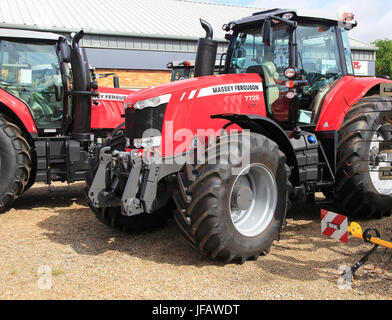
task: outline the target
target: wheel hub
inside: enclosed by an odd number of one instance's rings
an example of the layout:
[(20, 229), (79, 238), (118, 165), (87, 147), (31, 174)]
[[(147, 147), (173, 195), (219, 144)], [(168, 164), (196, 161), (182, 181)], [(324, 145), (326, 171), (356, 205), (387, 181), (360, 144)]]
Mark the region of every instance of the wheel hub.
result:
[(371, 180), (375, 189), (382, 195), (392, 195), (392, 180), (384, 180), (380, 179), (380, 169), (383, 167), (389, 166), (389, 155), (382, 153), (380, 149), (380, 143), (385, 141), (382, 132), (382, 127), (379, 127), (374, 134), (371, 141), (369, 151), (369, 172)]
[(237, 231), (245, 236), (252, 237), (259, 235), (268, 227), (275, 213), (277, 202), (277, 185), (273, 174), (270, 169), (262, 164), (252, 164), (243, 170), (237, 177), (233, 184), (230, 196), (230, 213), (232, 221)]
[(236, 186), (233, 191), (232, 200), (233, 198), (233, 206), (235, 209), (242, 210), (246, 210), (251, 206), (253, 199), (253, 193), (250, 187), (246, 186), (243, 186), (239, 185), (241, 186)]

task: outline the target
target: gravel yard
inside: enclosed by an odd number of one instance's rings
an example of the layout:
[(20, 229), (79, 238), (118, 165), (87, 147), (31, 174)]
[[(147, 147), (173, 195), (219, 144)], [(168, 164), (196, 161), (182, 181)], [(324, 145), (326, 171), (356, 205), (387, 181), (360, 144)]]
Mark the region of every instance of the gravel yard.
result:
[[(351, 289), (339, 289), (337, 283), (339, 275), (338, 268), (342, 265), (353, 265), (371, 246), (352, 238), (348, 245), (326, 238), (320, 234), (319, 210), (311, 207), (299, 207), (289, 213), (288, 223), (281, 235), (281, 241), (273, 246), (269, 255), (260, 258), (256, 261), (249, 261), (242, 265), (225, 265), (210, 261), (192, 250), (184, 243), (173, 221), (169, 222), (165, 229), (145, 234), (123, 234), (114, 232), (99, 222), (89, 210), (83, 193), (84, 183), (71, 185), (69, 190), (65, 184), (55, 184), (50, 193), (47, 186), (38, 184), (17, 200), (14, 209), (0, 216), (0, 299), (392, 299), (392, 272), (381, 273), (381, 268), (373, 268), (383, 257), (383, 250), (359, 271)], [(365, 227), (378, 227), (385, 239), (392, 237), (392, 218), (360, 222)]]

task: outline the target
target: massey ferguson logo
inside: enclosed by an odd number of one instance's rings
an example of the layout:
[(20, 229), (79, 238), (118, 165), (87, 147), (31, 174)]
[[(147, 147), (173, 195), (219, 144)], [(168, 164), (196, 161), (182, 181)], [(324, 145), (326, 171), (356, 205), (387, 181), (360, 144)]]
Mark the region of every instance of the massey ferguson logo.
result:
[(361, 68), (361, 63), (359, 62), (353, 62), (353, 66), (355, 70), (360, 70)]
[(246, 92), (262, 92), (263, 88), (262, 83), (240, 83), (236, 84), (230, 84), (218, 86), (209, 87), (201, 89), (198, 95), (199, 98), (209, 96), (221, 94), (239, 93)]
[(114, 94), (104, 93), (100, 93), (99, 98), (99, 100), (110, 100), (121, 101), (125, 100), (126, 96), (127, 95)]
[(259, 85), (255, 84), (257, 85), (230, 85), (226, 86), (214, 87), (212, 89), (213, 93), (218, 93), (233, 92), (252, 91), (258, 91), (260, 90)]

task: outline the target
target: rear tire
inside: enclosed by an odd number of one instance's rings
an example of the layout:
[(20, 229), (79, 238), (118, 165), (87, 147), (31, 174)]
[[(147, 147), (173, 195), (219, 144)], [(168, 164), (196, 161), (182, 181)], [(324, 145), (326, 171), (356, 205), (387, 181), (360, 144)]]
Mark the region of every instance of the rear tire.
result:
[(22, 133), (20, 129), (1, 115), (0, 116), (0, 198), (0, 214), (10, 209), (17, 197), (22, 194), (29, 180), (31, 169), (30, 147), (27, 141), (22, 137)]
[(339, 134), (339, 140), (337, 162), (337, 169), (335, 189), (335, 197), (347, 216), (353, 217), (374, 218), (378, 218), (391, 215), (392, 211), (392, 181), (377, 181), (378, 172), (371, 173), (376, 167), (370, 167), (372, 155), (376, 151), (378, 143), (374, 141), (379, 136), (383, 140), (392, 140), (392, 126), (391, 122), (392, 116), (392, 99), (386, 97), (376, 96), (370, 96), (360, 100), (347, 114)]
[[(192, 248), (212, 259), (218, 259), (223, 260), (227, 263), (234, 261), (242, 263), (249, 259), (257, 259), (260, 255), (268, 253), (274, 240), (278, 240), (281, 228), (285, 221), (285, 217), (288, 205), (289, 175), (289, 169), (285, 162), (286, 158), (278, 148), (277, 144), (264, 136), (252, 133), (250, 137), (250, 146), (242, 144), (241, 133), (234, 143), (238, 143), (239, 150), (250, 153), (250, 162), (245, 168), (250, 169), (232, 174), (232, 170), (240, 167), (231, 161), (236, 157), (232, 155), (233, 138), (228, 139), (229, 136), (222, 137), (216, 146), (216, 164), (187, 165), (185, 171), (179, 175), (179, 189), (175, 195), (175, 200), (177, 207), (174, 217), (183, 235)], [(229, 164), (224, 164), (220, 160), (222, 156), (229, 160)]]
[[(172, 213), (175, 207), (173, 201), (169, 199), (169, 202), (162, 208), (150, 213), (144, 213), (134, 216), (126, 216), (121, 213), (121, 207), (94, 208), (89, 201), (89, 206), (99, 221), (115, 230), (123, 232), (133, 232), (137, 233), (153, 231), (153, 230), (164, 227), (168, 220), (172, 217)], [(105, 139), (102, 146), (111, 146), (112, 150), (125, 150), (125, 137), (122, 131), (119, 131), (115, 136)], [(97, 156), (96, 158), (89, 158), (89, 171), (86, 177), (87, 191), (88, 191), (93, 180), (99, 164)], [(157, 193), (161, 192), (158, 189)]]

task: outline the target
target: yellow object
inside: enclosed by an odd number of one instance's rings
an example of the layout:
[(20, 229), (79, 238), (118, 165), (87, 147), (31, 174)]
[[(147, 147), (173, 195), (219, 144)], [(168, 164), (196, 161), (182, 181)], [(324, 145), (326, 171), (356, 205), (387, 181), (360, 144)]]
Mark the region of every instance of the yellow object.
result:
[[(361, 226), (357, 223), (356, 222), (352, 222), (348, 228), (348, 230), (351, 234), (353, 236), (360, 239), (363, 239), (363, 234)], [(387, 248), (392, 249), (392, 243), (378, 238), (372, 237), (370, 237), (369, 241), (374, 244), (376, 244)]]

